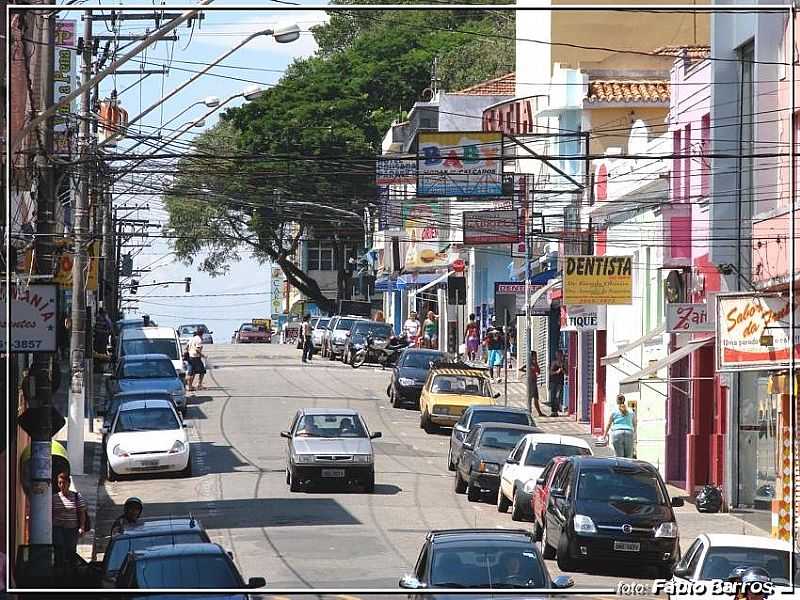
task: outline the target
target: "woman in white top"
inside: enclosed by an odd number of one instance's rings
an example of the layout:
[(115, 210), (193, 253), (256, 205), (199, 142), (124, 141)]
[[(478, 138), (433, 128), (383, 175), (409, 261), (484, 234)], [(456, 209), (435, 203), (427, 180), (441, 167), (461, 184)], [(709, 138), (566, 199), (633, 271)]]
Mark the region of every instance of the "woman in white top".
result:
[(417, 317), (416, 311), (411, 311), (408, 318), (404, 324), (403, 330), (407, 337), (411, 345), (416, 345), (421, 329), (421, 325)]

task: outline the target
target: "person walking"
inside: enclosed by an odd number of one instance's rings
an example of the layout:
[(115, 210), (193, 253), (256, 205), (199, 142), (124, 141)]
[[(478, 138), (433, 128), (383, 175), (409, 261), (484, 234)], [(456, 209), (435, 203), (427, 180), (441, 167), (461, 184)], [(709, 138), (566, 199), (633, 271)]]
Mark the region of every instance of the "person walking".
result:
[(544, 417), (540, 404), (538, 384), (538, 380), (541, 370), (538, 361), (538, 355), (536, 351), (531, 351), (531, 356), (530, 363), (531, 367), (528, 375), (529, 381), (528, 385), (532, 404), (539, 416)]
[(608, 437), (610, 430), (611, 434), (611, 442), (617, 457), (634, 458), (634, 442), (636, 425), (635, 412), (628, 408), (624, 395), (620, 394), (616, 398), (617, 408), (611, 413), (604, 433), (604, 437)]
[(77, 544), (79, 537), (85, 533), (88, 520), (87, 502), (79, 492), (70, 490), (70, 475), (66, 472), (59, 472), (56, 478), (57, 490), (53, 495), (52, 502), (52, 533), (56, 564), (61, 565), (72, 564), (77, 551)]
[(301, 325), (302, 344), (302, 362), (305, 363), (312, 360), (313, 351), (312, 334), (312, 328), (310, 320), (310, 314), (306, 314), (303, 318)]
[(561, 408), (565, 375), (564, 364), (564, 356), (562, 351), (558, 350), (550, 367), (549, 374), (549, 386), (551, 413), (551, 417), (559, 416), (558, 413)]
[(495, 376), (494, 368), (498, 367), (497, 377), (499, 383), (500, 370), (503, 364), (503, 356), (504, 344), (502, 331), (495, 327), (493, 319), (492, 326), (488, 329), (484, 343), (487, 349), (487, 355), (490, 377), (494, 380)]
[(423, 343), (424, 347), (432, 349), (438, 348), (438, 324), (437, 320), (438, 316), (433, 313), (433, 311), (428, 311), (426, 320), (424, 322), (422, 327), (423, 331)]
[(403, 330), (412, 346), (416, 346), (420, 335), (421, 325), (418, 319), (416, 311), (411, 311), (408, 318), (404, 323)]
[(477, 357), (477, 352), (480, 345), (480, 341), (479, 326), (476, 320), (475, 314), (469, 314), (469, 321), (466, 326), (464, 336), (466, 353), (468, 360), (475, 361)]
[[(187, 391), (204, 390), (203, 382), (206, 371), (203, 359), (205, 355), (203, 353), (203, 342), (201, 329), (197, 329), (194, 334), (188, 345), (187, 350), (189, 357), (189, 375)], [(194, 380), (197, 375), (199, 378), (198, 386), (194, 388)]]
[(110, 533), (111, 536), (122, 533), (128, 528), (136, 526), (143, 511), (143, 502), (137, 497), (129, 497), (125, 502), (123, 506), (123, 513), (113, 522)]

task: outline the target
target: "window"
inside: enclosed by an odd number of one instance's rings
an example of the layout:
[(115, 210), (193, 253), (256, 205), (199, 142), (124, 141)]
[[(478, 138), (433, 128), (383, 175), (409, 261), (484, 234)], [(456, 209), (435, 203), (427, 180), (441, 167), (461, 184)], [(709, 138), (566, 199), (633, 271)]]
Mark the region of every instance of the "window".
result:
[(550, 476), (556, 464), (552, 461), (545, 467), (540, 476), (538, 480), (546, 482)]
[(621, 467), (591, 468), (580, 472), (579, 491), (581, 500), (606, 502), (610, 501), (644, 503), (660, 505), (666, 504), (666, 499), (655, 473), (645, 469)]
[(472, 395), (486, 397), (491, 396), (486, 377), (459, 375), (437, 375), (433, 380), (431, 387), (431, 392), (439, 394), (449, 394)]
[(684, 202), (689, 202), (691, 195), (691, 187), (692, 171), (691, 167), (692, 159), (692, 148), (691, 125), (687, 124), (684, 129), (683, 146), (683, 185), (682, 198)]
[(572, 472), (571, 463), (565, 461), (561, 466), (555, 475), (552, 484), (552, 489), (559, 489), (563, 490), (566, 486), (568, 479)]
[(513, 449), (518, 442), (520, 437), (524, 436), (527, 432), (523, 430), (492, 428), (485, 428), (481, 437), (480, 446), (483, 448), (490, 448), (508, 450)]
[(175, 545), (191, 543), (201, 543), (208, 542), (208, 537), (199, 531), (191, 531), (187, 532), (172, 532), (168, 534), (130, 537), (116, 538), (107, 553), (105, 570), (110, 573), (118, 572), (128, 553), (132, 551), (145, 550), (151, 547), (166, 544)]
[(423, 549), (419, 556), (415, 570), (416, 576), (419, 581), (423, 581), (427, 573), (427, 566), (429, 550), (427, 544)]
[(521, 461), (525, 448), (526, 442), (523, 438), (517, 445), (517, 446), (512, 454), (512, 458), (517, 461)]
[(323, 271), (331, 271), (335, 269), (333, 249), (330, 244), (320, 241), (310, 241), (307, 243), (308, 255), (308, 270)]
[[(462, 427), (466, 427), (470, 417), (471, 413), (472, 412), (470, 408), (467, 408), (462, 415), (457, 424)], [(406, 366), (411, 366), (409, 365), (403, 365)]]
[(173, 409), (165, 408), (148, 408), (133, 410), (127, 410), (120, 412), (114, 428), (114, 433), (131, 432), (158, 431), (168, 431), (181, 429), (176, 419)]
[(480, 428), (473, 427), (470, 431), (465, 440), (464, 444), (471, 444), (474, 446), (480, 432)]
[(505, 423), (523, 425), (530, 425), (532, 424), (527, 413), (521, 412), (483, 411), (476, 411), (475, 416), (473, 420), (473, 424), (484, 422)]
[(122, 356), (146, 354), (163, 354), (172, 360), (179, 360), (178, 345), (176, 339), (161, 338), (163, 339), (149, 338), (143, 338), (139, 339), (131, 339), (123, 341), (122, 346)]
[(366, 438), (367, 434), (359, 418), (354, 415), (323, 414), (325, 415), (305, 415), (299, 421), (295, 432), (295, 436), (306, 437), (331, 438)]
[(535, 549), (530, 543), (484, 542), (480, 544), (470, 541), (462, 544), (450, 543), (441, 547), (434, 547), (431, 575), (431, 587), (474, 588), (541, 588), (547, 584), (546, 573)]
[(221, 588), (239, 588), (242, 584), (241, 579), (225, 556), (207, 555), (188, 556), (160, 557), (154, 560), (143, 560), (137, 562), (137, 580), (141, 589), (155, 588), (202, 588), (206, 589)]
[(679, 157), (681, 153), (681, 131), (679, 130), (673, 132), (673, 151), (672, 178), (671, 176), (672, 188), (674, 190), (673, 201), (681, 201), (681, 192), (683, 188), (682, 183), (682, 162)]
[(560, 456), (589, 455), (590, 452), (588, 448), (550, 443), (539, 443), (529, 449), (525, 462), (525, 466), (533, 466), (540, 467), (546, 465), (553, 457)]
[(177, 374), (171, 361), (167, 360), (159, 360), (135, 361), (129, 360), (122, 363), (120, 371), (120, 378), (125, 379), (176, 378)]
[(704, 580), (717, 579), (726, 579), (736, 567), (744, 565), (755, 567), (761, 567), (767, 570), (773, 582), (779, 585), (789, 585), (789, 553), (781, 550), (760, 548), (720, 547), (711, 546), (704, 561), (700, 578)]
[(701, 154), (700, 161), (701, 183), (701, 194), (706, 201), (709, 198), (711, 190), (711, 160), (709, 156), (711, 150), (710, 145), (710, 114), (705, 114), (701, 119)]

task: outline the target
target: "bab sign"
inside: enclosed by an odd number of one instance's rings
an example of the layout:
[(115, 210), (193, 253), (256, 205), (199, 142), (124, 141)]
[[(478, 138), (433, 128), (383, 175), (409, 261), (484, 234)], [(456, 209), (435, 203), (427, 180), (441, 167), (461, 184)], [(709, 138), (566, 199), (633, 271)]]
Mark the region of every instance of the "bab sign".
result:
[[(57, 286), (52, 284), (38, 284), (36, 285), (20, 286), (12, 285), (10, 289), (10, 352), (56, 352), (57, 316)], [(0, 352), (7, 352), (6, 345), (7, 333), (9, 326), (4, 313), (0, 318)], [(3, 305), (7, 305), (6, 288), (1, 286), (0, 293)]]
[(565, 256), (563, 260), (563, 304), (572, 305), (623, 305), (632, 304), (632, 256)]
[(418, 147), (417, 164), (418, 177), (416, 195), (422, 197), (503, 196), (502, 134), (481, 132), (465, 133), (419, 132), (418, 137)]

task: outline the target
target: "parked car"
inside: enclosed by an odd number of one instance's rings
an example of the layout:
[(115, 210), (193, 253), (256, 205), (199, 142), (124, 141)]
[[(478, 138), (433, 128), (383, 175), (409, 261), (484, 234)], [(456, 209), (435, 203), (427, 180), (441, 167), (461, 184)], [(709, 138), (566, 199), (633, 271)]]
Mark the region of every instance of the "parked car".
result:
[(463, 444), (463, 449), (455, 468), (455, 493), (467, 493), (468, 500), (477, 502), (485, 491), (496, 495), (499, 487), (499, 477), (502, 466), (511, 451), (523, 436), (539, 431), (531, 426), (485, 422), (477, 425), (471, 429)]
[(202, 336), (203, 344), (209, 345), (213, 343), (213, 332), (209, 330), (207, 326), (203, 324), (187, 324), (179, 326), (177, 330), (178, 332), (180, 341), (183, 346), (186, 346), (192, 338), (198, 329), (202, 332)]
[(185, 378), (186, 366), (181, 358), (183, 354), (177, 332), (173, 329), (168, 327), (145, 327), (143, 328), (132, 328), (124, 330), (119, 338), (119, 350), (117, 354), (118, 360), (129, 355), (158, 354), (166, 355), (172, 362), (179, 377)]
[(561, 571), (579, 570), (591, 562), (607, 560), (634, 566), (638, 569), (649, 566), (656, 568), (659, 578), (670, 578), (680, 553), (678, 527), (673, 508), (684, 504), (681, 498), (669, 498), (666, 486), (657, 469), (647, 462), (632, 459), (574, 456), (568, 458), (561, 467), (552, 485), (544, 518), (541, 541), (544, 558), (557, 558)]
[(139, 400), (124, 403), (119, 407), (109, 430), (106, 446), (106, 479), (113, 482), (118, 475), (157, 472), (178, 472), (185, 476), (190, 476), (192, 467), (189, 441), (186, 430), (177, 413), (172, 402), (163, 400)]
[(410, 404), (418, 408), (421, 391), (431, 367), (431, 362), (446, 360), (446, 354), (440, 351), (427, 349), (407, 348), (403, 352), (393, 369), (389, 385), (387, 389), (387, 394), (393, 407), (399, 408), (404, 404)]
[(349, 332), (347, 332), (341, 358), (343, 363), (350, 364), (355, 353), (364, 348), (368, 334), (372, 336), (372, 348), (376, 350), (382, 350), (386, 348), (390, 340), (394, 335), (394, 331), (392, 325), (384, 322), (371, 321), (365, 320), (359, 320), (354, 323)]
[(545, 467), (542, 473), (535, 483), (531, 495), (531, 511), (533, 524), (533, 532), (537, 540), (541, 539), (545, 515), (553, 482), (557, 476), (559, 470), (568, 459), (570, 457), (562, 456), (556, 456)]
[[(775, 586), (773, 596), (777, 598), (786, 593), (793, 593), (790, 580), (790, 566), (792, 562), (792, 546), (790, 542), (768, 537), (734, 534), (701, 534), (692, 543), (675, 567), (673, 580), (677, 584), (681, 582), (706, 582), (710, 586), (712, 580), (727, 579), (737, 567), (760, 567), (766, 570)], [(687, 600), (692, 595), (672, 594), (669, 598)], [(800, 563), (800, 555), (796, 551), (793, 558), (796, 571)], [(714, 597), (733, 599), (733, 595), (720, 595)], [(800, 587), (796, 572), (795, 577), (795, 587)]]
[(431, 369), (420, 396), (420, 426), (428, 433), (433, 433), (440, 426), (452, 426), (456, 424), (468, 406), (477, 404), (493, 405), (496, 398), (500, 397), (500, 393), (493, 393), (490, 383), (488, 370), (457, 363), (436, 363)]
[(451, 471), (455, 470), (455, 465), (460, 457), (464, 438), (475, 425), (486, 422), (505, 423), (524, 425), (535, 427), (535, 421), (525, 409), (504, 406), (474, 405), (466, 408), (451, 432), (448, 455), (448, 469)]
[(342, 357), (344, 351), (347, 334), (352, 328), (355, 322), (365, 320), (359, 317), (341, 316), (335, 316), (331, 321), (329, 325), (329, 332), (325, 339), (326, 344), (323, 350), (323, 355), (332, 360)]
[(168, 356), (161, 354), (145, 354), (141, 355), (127, 355), (121, 358), (117, 365), (116, 372), (108, 376), (108, 388), (112, 394), (145, 390), (161, 389), (168, 392), (176, 408), (184, 416), (186, 412), (187, 404), (185, 387), (175, 370), (173, 363)]
[(107, 588), (114, 587), (115, 581), (126, 558), (129, 553), (167, 544), (177, 545), (191, 543), (210, 543), (211, 541), (206, 531), (198, 521), (191, 517), (164, 517), (140, 520), (135, 526), (111, 537), (105, 550), (102, 562), (96, 563), (100, 574), (102, 587)]
[(312, 332), (312, 341), (315, 351), (321, 351), (323, 340), (323, 336), (331, 319), (327, 317), (322, 317), (317, 319)]
[(250, 578), (246, 584), (231, 558), (220, 545), (212, 543), (187, 543), (188, 544), (154, 546), (148, 549), (132, 552), (126, 557), (116, 581), (116, 587), (126, 589), (236, 589), (265, 587), (266, 583), (264, 577)]
[(103, 423), (101, 428), (102, 434), (102, 444), (103, 452), (105, 453), (107, 439), (110, 433), (112, 424), (115, 417), (120, 406), (126, 403), (134, 401), (153, 400), (162, 400), (170, 402), (174, 404), (171, 392), (161, 389), (152, 389), (116, 393), (107, 400), (105, 406), (98, 414), (103, 417)]
[(498, 511), (505, 512), (512, 506), (512, 519), (516, 521), (532, 520), (531, 503), (533, 489), (547, 464), (554, 456), (593, 455), (590, 445), (581, 438), (551, 434), (538, 433), (527, 435), (521, 439), (509, 456), (502, 468), (500, 478), (500, 488), (498, 496)]
[(121, 333), (124, 329), (129, 329), (147, 327), (156, 327), (157, 323), (144, 314), (142, 317), (125, 319), (121, 319), (115, 322), (115, 326), (118, 333)]
[(243, 323), (236, 334), (235, 339), (235, 343), (271, 343), (271, 330), (269, 330), (263, 326), (257, 326), (250, 323)]
[[(575, 584), (571, 577), (561, 575), (552, 580), (539, 550), (530, 532), (522, 530), (488, 529), (455, 529), (429, 532), (419, 554), (413, 574), (405, 575), (399, 582), (400, 587), (410, 590), (426, 590), (427, 593), (409, 597), (430, 598), (442, 598), (442, 595), (431, 594), (428, 590), (439, 588), (468, 588), (505, 589), (534, 588), (539, 589), (568, 588)], [(492, 598), (503, 598), (502, 591), (498, 594), (492, 594)]]
[(309, 408), (297, 411), (288, 430), (281, 432), (281, 436), (287, 439), (286, 480), (292, 492), (301, 491), (306, 485), (324, 481), (355, 482), (363, 486), (367, 492), (373, 492), (375, 483), (374, 454), (371, 440), (381, 437), (381, 432), (370, 433), (359, 412), (352, 409), (333, 409)]

